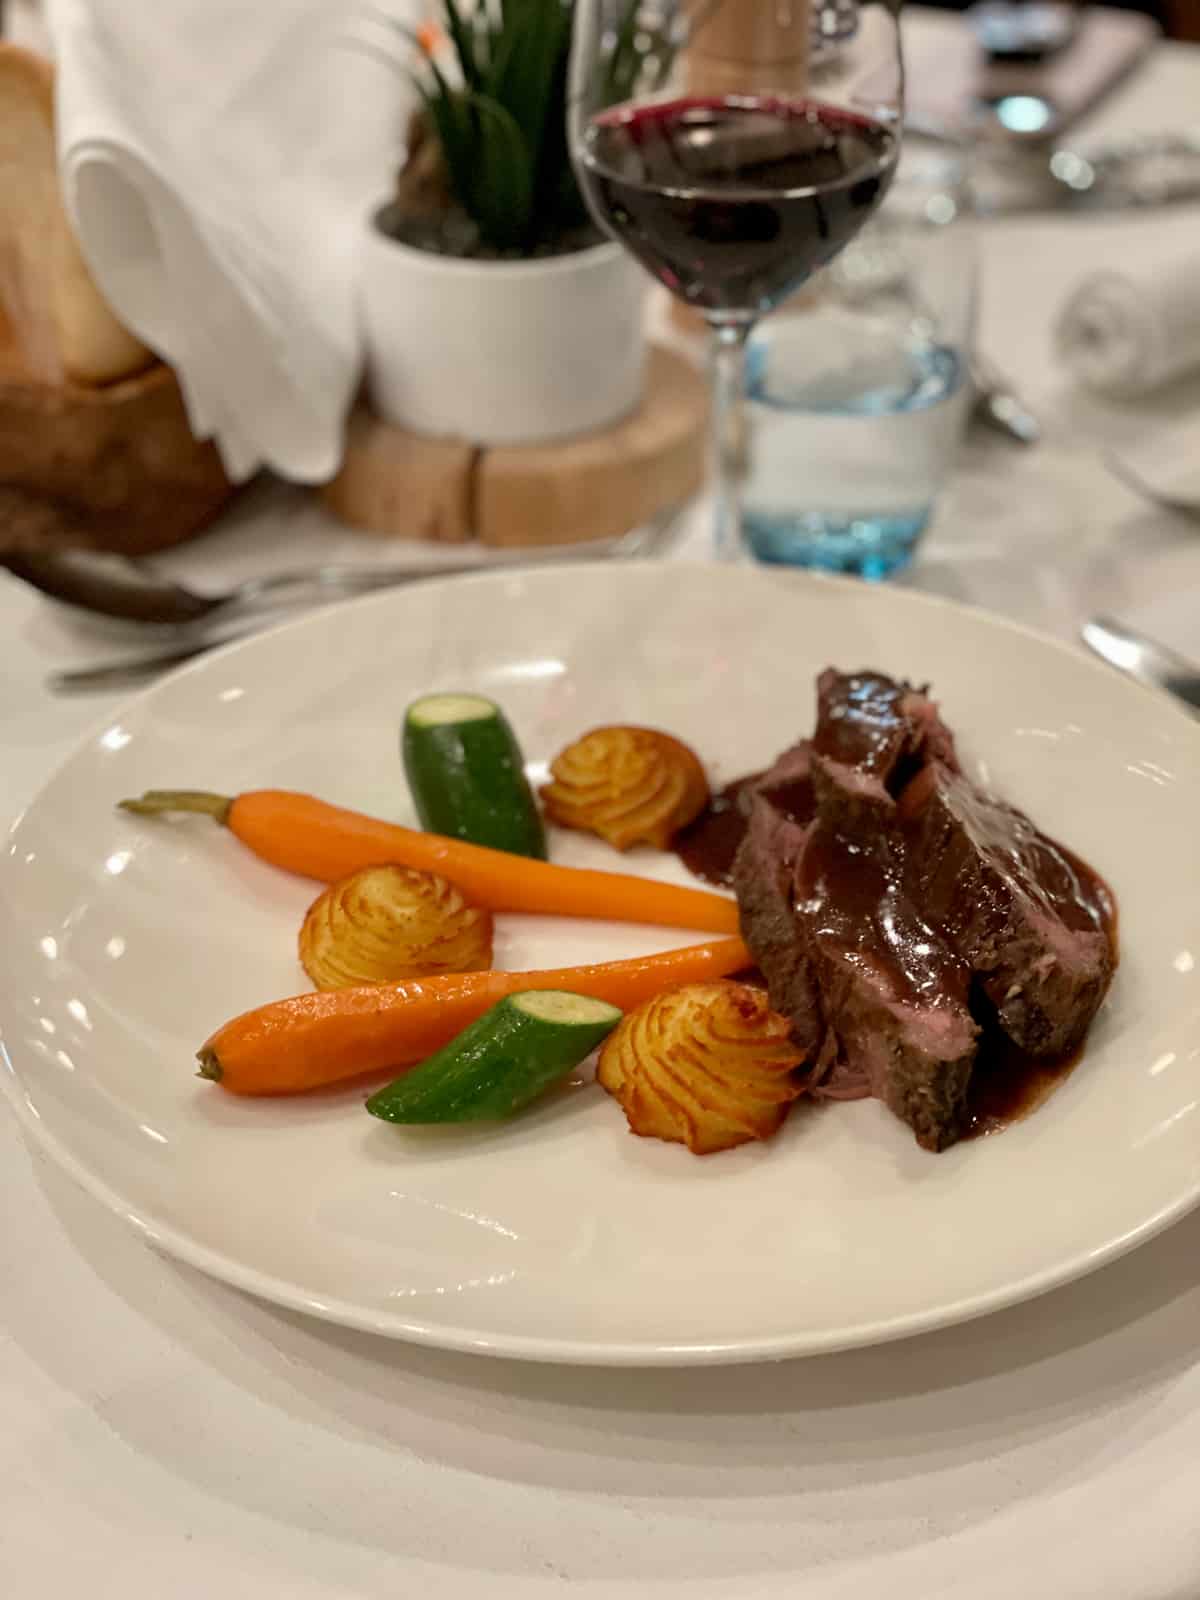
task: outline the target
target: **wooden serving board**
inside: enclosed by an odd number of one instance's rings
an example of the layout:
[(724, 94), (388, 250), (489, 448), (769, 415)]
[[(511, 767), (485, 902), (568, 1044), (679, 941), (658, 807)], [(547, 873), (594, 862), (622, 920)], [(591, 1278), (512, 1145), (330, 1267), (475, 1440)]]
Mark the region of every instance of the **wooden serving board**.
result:
[(384, 536), (448, 542), (474, 539), (495, 547), (553, 545), (615, 538), (695, 493), (704, 482), (709, 388), (702, 372), (684, 356), (654, 345), (649, 352), (643, 402), (630, 416), (610, 428), (545, 445), (480, 448), (464, 441), (427, 438), (378, 419), (361, 403), (351, 420), (343, 467), (321, 491), (326, 504), (343, 522)]

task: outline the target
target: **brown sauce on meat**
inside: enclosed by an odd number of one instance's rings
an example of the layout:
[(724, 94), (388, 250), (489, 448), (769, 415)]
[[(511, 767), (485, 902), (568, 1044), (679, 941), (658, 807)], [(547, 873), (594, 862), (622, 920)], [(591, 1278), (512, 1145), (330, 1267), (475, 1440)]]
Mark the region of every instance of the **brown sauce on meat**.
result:
[(996, 1028), (986, 1032), (972, 1072), (967, 1098), (967, 1110), (961, 1139), (976, 1139), (998, 1132), (1026, 1117), (1040, 1106), (1065, 1079), (1084, 1054), (1086, 1041), (1061, 1057), (1037, 1058), (1021, 1050)]
[[(1088, 1041), (1086, 1037), (1073, 1049), (1055, 1057), (1036, 1057), (1017, 1047), (998, 1027), (985, 1029), (968, 1090), (966, 1119), (961, 1139), (980, 1138), (998, 1132), (1030, 1115), (1058, 1088), (1084, 1056)], [(1086, 861), (1058, 843), (1039, 834), (1040, 845), (1056, 853), (1063, 863), (1065, 878), (1072, 883), (1080, 902), (1075, 914), (1099, 925), (1107, 936), (1115, 970), (1119, 954), (1118, 904), (1109, 885)]]
[[(683, 864), (694, 876), (720, 887), (732, 886), (734, 860), (747, 830), (748, 818), (747, 791), (763, 777), (763, 773), (753, 773), (733, 780), (713, 794), (706, 808), (674, 838), (672, 848)], [(805, 822), (812, 816), (812, 782), (803, 777), (795, 781), (775, 784), (767, 791), (774, 807), (785, 815)]]
[(1117, 899), (1107, 881), (1088, 863), (1065, 846), (1042, 836), (1044, 842), (1053, 848), (1070, 871), (1076, 893), (1107, 937), (1112, 956), (1114, 972), (1119, 962), (1119, 921)]
[(789, 782), (776, 782), (764, 791), (775, 810), (799, 823), (806, 823), (812, 820), (814, 813), (814, 796), (811, 777), (805, 776)]
[(903, 877), (902, 841), (896, 836), (865, 831), (854, 837), (819, 819), (811, 835), (795, 879), (796, 906), (808, 919), (809, 935), (819, 946), (826, 940), (835, 950), (857, 953), (850, 958), (888, 971), (896, 996), (920, 1004), (944, 999), (948, 1013), (958, 1013), (969, 1037), (971, 1031), (966, 1012), (969, 972), (906, 892)]
[(873, 776), (886, 777), (910, 739), (909, 726), (901, 708), (908, 687), (878, 673), (864, 672), (851, 675), (825, 674), (819, 682), (819, 720), (813, 741), (814, 749), (820, 754)]
[(1000, 873), (1011, 879), (1019, 889), (1039, 900), (1046, 910), (1073, 931), (1107, 931), (1115, 956), (1115, 901), (1110, 888), (1087, 862), (1043, 832), (1022, 812), (958, 777), (949, 779), (942, 790), (943, 802)]
[(727, 887), (732, 884), (734, 860), (747, 828), (747, 817), (739, 802), (742, 794), (760, 775), (751, 774), (732, 781), (712, 795), (705, 809), (686, 827), (677, 834), (673, 842), (673, 849), (683, 864), (694, 876), (718, 886)]
[[(981, 803), (964, 788), (972, 826), (994, 849), (1007, 844), (1037, 858), (1033, 878), (1042, 885), (1049, 906), (1069, 928), (1101, 928), (1108, 936), (1115, 968), (1118, 956), (1117, 902), (1108, 884), (1084, 859), (1042, 833), (1020, 813), (988, 797)], [(1065, 1080), (1085, 1052), (1086, 1042), (1060, 1057), (1035, 1057), (1017, 1047), (996, 1025), (986, 1026), (972, 1074), (963, 1139), (988, 1137), (1031, 1114)], [(673, 849), (689, 872), (707, 882), (726, 888), (732, 884), (734, 860), (748, 827), (748, 789), (764, 776), (759, 772), (735, 779), (714, 794), (703, 812), (675, 838)], [(862, 861), (855, 872), (829, 871), (839, 882), (826, 885), (826, 899), (836, 903), (845, 935), (854, 921), (874, 921), (882, 910), (894, 912), (893, 896), (882, 892), (874, 871), (862, 871)], [(919, 950), (922, 961), (902, 961), (908, 985), (919, 991), (929, 978), (928, 959), (939, 942), (916, 916), (912, 930), (893, 917), (888, 924), (896, 935), (905, 934), (903, 955)], [(774, 785), (769, 792), (772, 805), (804, 822), (812, 816), (812, 783), (806, 778), (793, 785)], [(738, 981), (763, 984), (762, 974), (753, 969), (735, 975)], [(880, 736), (887, 732), (887, 715), (878, 718)]]

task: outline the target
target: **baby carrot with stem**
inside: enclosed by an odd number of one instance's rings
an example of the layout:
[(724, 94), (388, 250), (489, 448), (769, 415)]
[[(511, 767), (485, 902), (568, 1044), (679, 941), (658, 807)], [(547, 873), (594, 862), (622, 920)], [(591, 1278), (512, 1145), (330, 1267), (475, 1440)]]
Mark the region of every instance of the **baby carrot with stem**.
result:
[(178, 812), (200, 812), (229, 829), (247, 848), (272, 865), (314, 879), (333, 883), (363, 868), (389, 863), (438, 874), (454, 883), (469, 899), (492, 910), (593, 918), (733, 934), (738, 930), (738, 909), (733, 898), (632, 875), (561, 866), (374, 819), (296, 792), (265, 790), (228, 797), (199, 791), (155, 791), (119, 802), (122, 809), (138, 815), (155, 816)]
[(548, 971), (463, 973), (408, 980), (397, 984), (318, 991), (274, 1002), (238, 1016), (213, 1034), (198, 1053), (199, 1075), (241, 1095), (283, 1095), (307, 1091), (371, 1072), (392, 1071), (424, 1061), (505, 996), (529, 990), (565, 990), (599, 999), (628, 1011), (663, 990), (725, 976), (750, 964), (749, 952), (739, 938), (729, 938), (639, 958)]

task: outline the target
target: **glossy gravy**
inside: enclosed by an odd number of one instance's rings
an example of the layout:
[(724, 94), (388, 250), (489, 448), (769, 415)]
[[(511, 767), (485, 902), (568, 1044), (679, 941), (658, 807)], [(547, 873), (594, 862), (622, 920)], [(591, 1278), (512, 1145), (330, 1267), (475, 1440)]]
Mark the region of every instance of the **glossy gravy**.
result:
[(728, 887), (732, 885), (734, 860), (747, 828), (747, 819), (739, 804), (740, 796), (761, 774), (753, 774), (734, 780), (712, 795), (705, 809), (674, 838), (673, 851), (693, 875), (714, 885)]
[[(1068, 1075), (1083, 1053), (1084, 1046), (1057, 1058), (1035, 1057), (1019, 1049), (997, 1027), (986, 1028), (971, 1080), (965, 1138), (985, 1137), (1024, 1118), (1039, 1106)], [(1041, 857), (1041, 880), (1050, 884), (1054, 907), (1070, 927), (1100, 926), (1108, 936), (1116, 966), (1118, 951), (1118, 921), (1115, 897), (1105, 880), (1076, 854), (1030, 826), (1028, 845)], [(762, 774), (751, 774), (731, 781), (713, 795), (706, 809), (675, 839), (674, 851), (691, 874), (718, 887), (732, 886), (734, 858), (747, 830), (747, 818), (740, 802), (743, 793)], [(786, 794), (772, 790), (772, 802), (786, 811)], [(862, 905), (846, 908), (864, 914)]]

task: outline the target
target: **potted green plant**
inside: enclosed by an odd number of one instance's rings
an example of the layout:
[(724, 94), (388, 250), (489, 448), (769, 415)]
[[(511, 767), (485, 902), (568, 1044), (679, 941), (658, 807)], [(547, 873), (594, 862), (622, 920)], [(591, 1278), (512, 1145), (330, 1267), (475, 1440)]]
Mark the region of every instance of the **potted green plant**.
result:
[[(443, 26), (421, 30), (415, 78), (420, 96), (396, 193), (371, 219), (362, 276), (369, 391), (378, 414), (422, 433), (500, 444), (550, 440), (605, 426), (634, 409), (640, 396), (644, 353), (644, 275), (617, 246), (606, 241), (587, 214), (572, 171), (567, 147), (566, 103), (573, 0), (476, 0), (442, 0)], [(622, 98), (619, 74), (614, 77), (613, 100)]]

